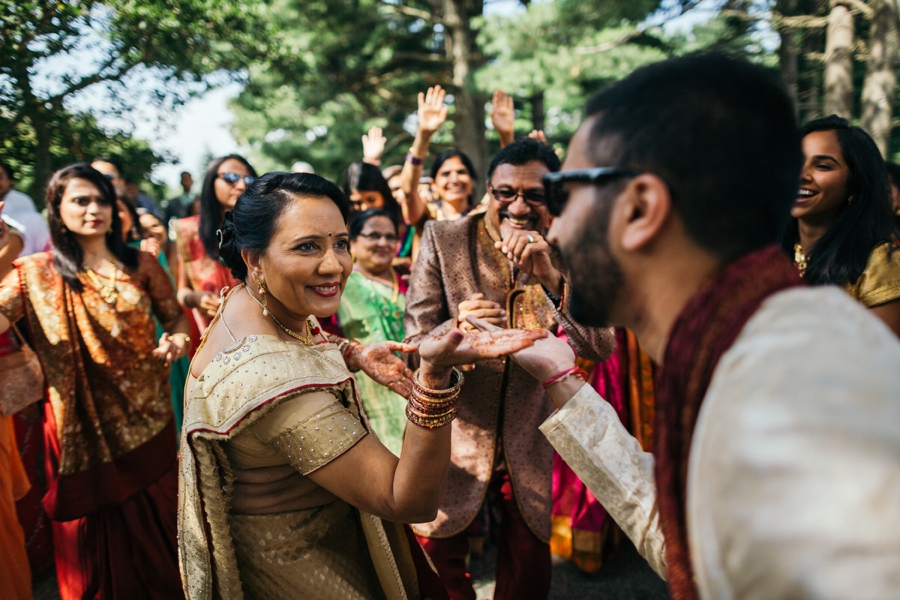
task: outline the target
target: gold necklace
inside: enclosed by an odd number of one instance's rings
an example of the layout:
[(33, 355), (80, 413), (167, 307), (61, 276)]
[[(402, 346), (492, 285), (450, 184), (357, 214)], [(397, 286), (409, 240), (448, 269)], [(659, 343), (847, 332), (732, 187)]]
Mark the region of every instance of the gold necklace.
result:
[(807, 268), (808, 264), (809, 256), (804, 255), (801, 243), (795, 243), (794, 248), (794, 261), (795, 265), (798, 269), (801, 277), (803, 277)]
[(118, 290), (116, 285), (117, 269), (114, 262), (110, 261), (113, 271), (112, 282), (104, 286), (100, 281), (94, 271), (85, 265), (82, 267), (86, 275), (101, 297), (105, 302), (111, 306), (115, 306), (118, 298)]
[[(298, 332), (292, 330), (279, 321), (272, 312), (271, 310), (267, 310), (268, 314), (281, 329), (290, 336), (302, 342), (308, 346), (313, 346), (310, 322), (308, 317), (305, 323), (306, 327), (306, 335), (305, 337)], [(250, 292), (249, 287), (247, 287), (247, 293), (259, 306), (266, 310), (266, 306)]]

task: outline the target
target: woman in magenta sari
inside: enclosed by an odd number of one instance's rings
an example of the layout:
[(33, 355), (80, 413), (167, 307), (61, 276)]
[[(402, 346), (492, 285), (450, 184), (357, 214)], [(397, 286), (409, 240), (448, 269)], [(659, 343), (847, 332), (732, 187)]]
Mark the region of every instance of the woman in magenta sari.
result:
[[(176, 455), (175, 428), (168, 384), (168, 365), (183, 355), (188, 341), (188, 322), (177, 304), (170, 280), (155, 258), (124, 244), (112, 186), (104, 176), (82, 162), (56, 172), (48, 185), (49, 221), (54, 252), (34, 254), (14, 262), (15, 269), (0, 282), (0, 333), (22, 318), (45, 373), (44, 429), (48, 491), (41, 502), (52, 523), (58, 579), (62, 600), (99, 597), (106, 599), (181, 598), (176, 555)], [(166, 330), (157, 340), (154, 314)]]
[[(620, 530), (591, 492), (559, 455), (555, 455), (553, 469), (553, 499), (552, 528), (550, 544), (552, 553), (570, 560), (582, 571), (589, 574), (597, 572), (618, 550)], [(654, 366), (637, 342), (635, 335), (627, 329), (616, 328), (616, 352), (606, 361), (599, 363), (579, 360), (579, 364), (590, 374), (588, 382), (615, 410), (620, 419), (646, 450), (650, 449), (654, 411)]]

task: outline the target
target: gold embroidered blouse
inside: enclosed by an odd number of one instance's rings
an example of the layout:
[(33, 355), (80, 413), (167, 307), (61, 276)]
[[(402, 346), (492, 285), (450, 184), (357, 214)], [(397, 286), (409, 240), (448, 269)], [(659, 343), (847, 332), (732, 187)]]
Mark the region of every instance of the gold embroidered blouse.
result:
[(353, 379), (334, 343), (309, 347), (265, 334), (238, 339), (215, 357), (189, 389), (186, 406), (179, 497), (179, 550), (183, 583), (187, 599), (236, 598), (303, 598), (332, 599), (419, 598), (417, 576), (402, 529), (350, 506), (306, 477), (344, 453), (369, 432)]
[(892, 255), (890, 252), (891, 244), (884, 244), (874, 249), (870, 255), (867, 265), (863, 273), (855, 283), (843, 285), (844, 289), (868, 308), (874, 307), (900, 298), (900, 248), (896, 249)]

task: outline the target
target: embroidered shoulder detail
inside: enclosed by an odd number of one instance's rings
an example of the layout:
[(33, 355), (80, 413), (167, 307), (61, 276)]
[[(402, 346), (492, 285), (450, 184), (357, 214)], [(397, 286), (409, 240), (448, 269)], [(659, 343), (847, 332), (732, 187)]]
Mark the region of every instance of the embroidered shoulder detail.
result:
[(368, 433), (357, 417), (337, 401), (291, 428), (274, 437), (269, 443), (271, 447), (290, 461), (291, 465), (305, 475), (325, 465), (348, 450)]
[(357, 399), (352, 377), (336, 347), (308, 347), (299, 343), (290, 343), (270, 335), (249, 336), (231, 344), (216, 355), (203, 371), (186, 399), (184, 428), (189, 431), (199, 428), (218, 432), (223, 435), (250, 413), (277, 398), (302, 388), (341, 388), (347, 398)]

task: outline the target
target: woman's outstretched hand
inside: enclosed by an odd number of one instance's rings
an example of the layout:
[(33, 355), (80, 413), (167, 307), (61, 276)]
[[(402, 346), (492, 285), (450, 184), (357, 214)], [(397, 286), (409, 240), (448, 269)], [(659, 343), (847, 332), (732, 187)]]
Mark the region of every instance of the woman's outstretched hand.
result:
[(412, 372), (407, 366), (405, 362), (396, 356), (394, 352), (409, 353), (416, 351), (415, 346), (392, 341), (386, 341), (360, 347), (351, 353), (348, 361), (350, 369), (362, 371), (375, 381), (401, 396), (408, 399), (412, 389)]
[(527, 331), (514, 329), (502, 329), (491, 326), (493, 330), (465, 333), (456, 328), (441, 337), (424, 341), (419, 347), (419, 353), (423, 362), (423, 366), (435, 371), (446, 370), (450, 367), (472, 363), (484, 359), (501, 357), (526, 349), (549, 334), (544, 330)]
[[(555, 375), (575, 366), (575, 353), (567, 342), (541, 329), (546, 335), (532, 344), (512, 354), (512, 358), (539, 381), (545, 381)], [(513, 331), (518, 330), (502, 330), (483, 320), (470, 316), (465, 319), (471, 325), (482, 332)]]

